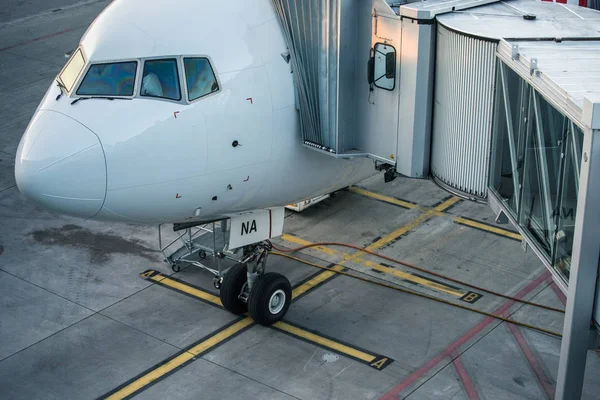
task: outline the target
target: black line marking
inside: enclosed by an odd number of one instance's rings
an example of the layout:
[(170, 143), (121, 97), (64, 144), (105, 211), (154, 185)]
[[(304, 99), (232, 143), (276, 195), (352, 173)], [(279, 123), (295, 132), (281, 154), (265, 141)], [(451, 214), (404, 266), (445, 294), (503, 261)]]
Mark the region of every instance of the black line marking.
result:
[[(400, 270), (389, 264), (384, 263), (380, 263), (380, 265), (409, 274), (410, 275), (429, 281), (454, 290), (459, 291), (464, 290), (464, 289), (448, 284), (444, 282), (433, 279), (427, 276)], [(426, 288), (431, 290), (432, 288), (419, 284), (419, 283), (404, 279), (402, 281), (421, 287)]]
[(378, 236), (372, 240), (369, 244), (370, 245), (371, 245), (378, 241), (382, 238), (381, 234), (380, 236)]
[[(446, 208), (441, 212), (446, 213), (447, 213), (456, 206), (460, 204), (465, 200), (462, 199), (460, 199), (453, 204)], [(453, 197), (455, 196), (450, 196)]]
[[(162, 282), (156, 281), (155, 282), (156, 284), (160, 286), (173, 291), (180, 294), (202, 302), (206, 304), (220, 309), (224, 309), (224, 308), (210, 301), (196, 296), (168, 285)], [(205, 290), (196, 288), (196, 289), (204, 292), (208, 294), (210, 293), (206, 291)], [(219, 298), (218, 294), (216, 297)]]
[[(339, 276), (339, 274), (335, 273), (337, 272), (332, 270), (333, 274), (333, 275), (321, 282), (311, 288), (300, 295), (292, 299), (292, 303), (296, 302), (297, 301), (307, 295), (311, 293), (315, 290), (329, 282)], [(328, 271), (322, 270), (320, 270), (320, 271), (316, 273), (304, 282), (301, 284), (303, 284), (315, 278), (323, 273)], [(338, 264), (332, 264), (327, 268), (330, 268)], [(300, 286), (300, 285), (294, 287), (294, 289)]]
[(219, 297), (219, 293), (215, 292), (190, 283), (186, 281), (176, 278), (168, 276), (164, 276), (167, 278), (174, 281), (179, 283), (190, 287), (207, 293), (213, 295), (217, 297)]
[(379, 357), (386, 358), (391, 361), (384, 366), (381, 370), (391, 364), (394, 360), (388, 357), (382, 356), (365, 349), (332, 337), (315, 330), (307, 328), (285, 320), (281, 321), (296, 328), (330, 340), (337, 343), (373, 356), (375, 359), (370, 362), (365, 361), (345, 353), (340, 352), (340, 351), (315, 342), (298, 335), (276, 327), (275, 325), (270, 327), (289, 336), (299, 339), (305, 342), (327, 350), (330, 350), (336, 353), (341, 354), (348, 358), (352, 359), (366, 365), (371, 366), (370, 364), (376, 361)]
[(467, 220), (484, 225), (488, 226), (492, 228), (498, 229), (515, 234), (519, 235), (521, 234), (517, 231), (509, 229), (506, 229), (492, 224), (478, 220), (472, 218), (466, 217), (461, 215), (460, 218)]
[(458, 291), (465, 290), (463, 289), (446, 283), (441, 281), (436, 280), (426, 276), (414, 273), (413, 275), (421, 278), (438, 284), (455, 290)]
[[(174, 354), (151, 367), (145, 370), (139, 374), (120, 385), (116, 388), (97, 398), (98, 400), (106, 398), (116, 393), (129, 385), (139, 379), (164, 365), (203, 342), (215, 336), (244, 319), (246, 316), (241, 316), (220, 328)], [(238, 331), (222, 341), (195, 356), (191, 359), (183, 363), (172, 370), (153, 381), (142, 387), (130, 395), (124, 398), (125, 399), (131, 398), (154, 385), (199, 358), (203, 355), (215, 349), (255, 325), (255, 322), (252, 323)]]
[(448, 195), (438, 202), (431, 206), (431, 208), (435, 208), (454, 197), (453, 195)]

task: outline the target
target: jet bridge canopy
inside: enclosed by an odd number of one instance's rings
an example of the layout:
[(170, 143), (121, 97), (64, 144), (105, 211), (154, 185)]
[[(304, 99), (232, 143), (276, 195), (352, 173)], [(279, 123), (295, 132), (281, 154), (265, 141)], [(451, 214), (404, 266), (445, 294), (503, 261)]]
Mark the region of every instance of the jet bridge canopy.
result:
[[(324, 0), (312, 1), (272, 0), (282, 25), (289, 49), (297, 94), (297, 105), (300, 115), (303, 142), (306, 146), (340, 158), (368, 156), (393, 164), (395, 159), (398, 118), (398, 70), (400, 31), (400, 17), (382, 0)], [(379, 75), (370, 83), (368, 79), (368, 72)], [(371, 71), (368, 63), (373, 58)]]

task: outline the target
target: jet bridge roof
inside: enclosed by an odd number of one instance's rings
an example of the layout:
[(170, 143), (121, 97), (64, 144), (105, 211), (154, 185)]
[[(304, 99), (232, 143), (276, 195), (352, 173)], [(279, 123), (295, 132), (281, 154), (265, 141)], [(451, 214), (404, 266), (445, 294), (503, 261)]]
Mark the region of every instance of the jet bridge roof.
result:
[(557, 3), (552, 3), (536, 1), (502, 1), (461, 11), (450, 12), (437, 16), (438, 22), (450, 29), (466, 34), (482, 38), (497, 40), (504, 38), (587, 38), (594, 37), (600, 39), (600, 12), (595, 10)]
[(600, 39), (596, 40), (565, 40), (561, 41), (549, 40), (544, 41), (526, 40), (501, 40), (498, 49), (498, 56), (556, 105), (565, 110), (574, 121), (589, 127), (598, 128), (592, 125), (591, 115), (584, 113), (584, 106), (586, 96), (592, 102), (600, 103)]

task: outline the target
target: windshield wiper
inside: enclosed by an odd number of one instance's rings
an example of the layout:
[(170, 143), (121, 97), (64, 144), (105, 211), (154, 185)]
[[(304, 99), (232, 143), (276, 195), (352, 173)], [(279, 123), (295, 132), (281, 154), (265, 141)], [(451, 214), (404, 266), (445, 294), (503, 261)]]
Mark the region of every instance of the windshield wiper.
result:
[(111, 101), (116, 99), (119, 100), (131, 100), (131, 98), (114, 97), (106, 96), (95, 96), (91, 97), (81, 97), (74, 99), (71, 103), (71, 105), (83, 100), (96, 99), (104, 99), (109, 100)]
[(59, 95), (57, 96), (55, 100), (58, 101), (64, 93), (68, 92), (67, 91), (66, 87), (62, 84), (58, 78), (56, 79), (57, 85), (61, 91)]

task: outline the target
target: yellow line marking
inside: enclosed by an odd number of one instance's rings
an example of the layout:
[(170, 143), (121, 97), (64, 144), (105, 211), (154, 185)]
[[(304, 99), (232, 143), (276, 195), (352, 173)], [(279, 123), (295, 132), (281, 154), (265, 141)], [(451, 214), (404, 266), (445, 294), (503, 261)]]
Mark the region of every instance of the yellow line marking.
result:
[(107, 398), (109, 400), (113, 400), (122, 399), (134, 393), (177, 368), (200, 354), (222, 342), (255, 322), (250, 317), (246, 317), (233, 325), (193, 347), (166, 363), (144, 375)]
[(435, 282), (398, 270), (378, 264), (375, 264), (372, 268), (384, 273), (388, 274), (393, 275), (401, 279), (408, 280), (422, 285), (432, 289), (440, 291), (459, 297), (463, 297), (466, 293), (451, 288), (439, 283)]
[(212, 303), (222, 308), (222, 304), (219, 297), (184, 284), (173, 280), (161, 274), (159, 274), (149, 278), (154, 281), (170, 287), (179, 291), (184, 292), (191, 295)]
[(405, 208), (410, 209), (416, 208), (418, 205), (411, 203), (388, 196), (383, 195), (365, 190), (357, 187), (350, 187), (349, 190), (350, 191), (357, 194), (373, 198), (378, 200)]
[(294, 299), (312, 289), (316, 286), (320, 284), (335, 275), (336, 275), (334, 271), (342, 271), (343, 267), (338, 265), (331, 267), (331, 271), (325, 271), (319, 274), (310, 280), (299, 286), (293, 290), (292, 294), (292, 298)]
[(376, 359), (376, 357), (372, 355), (345, 345), (296, 327), (287, 323), (281, 321), (272, 325), (276, 328), (307, 340), (329, 348), (339, 352), (364, 361), (369, 363)]
[[(363, 259), (354, 259), (351, 261), (355, 261), (365, 266), (390, 275), (393, 275), (401, 279), (413, 282), (429, 288), (435, 290), (444, 292), (454, 296), (461, 297), (468, 293), (465, 291), (460, 291), (452, 288), (406, 272), (382, 265), (378, 263)], [(302, 239), (300, 239), (285, 233), (283, 239), (290, 242), (302, 245), (308, 245), (312, 243)], [(324, 248), (320, 246), (312, 248), (317, 249), (323, 249), (327, 250), (327, 254), (333, 254), (342, 257), (348, 257), (348, 254), (329, 248)], [(339, 271), (339, 265), (334, 266), (331, 270)], [(328, 279), (330, 275), (329, 275), (322, 280)], [(330, 274), (327, 270), (325, 274)], [(300, 287), (296, 289), (297, 291)]]
[[(520, 234), (479, 222), (459, 217), (453, 217), (453, 221), (459, 224), (468, 226), (490, 232), (516, 240), (522, 240), (522, 236)], [(417, 208), (421, 208), (420, 206), (388, 196), (383, 195), (363, 189), (355, 187), (351, 187), (348, 189), (352, 192), (396, 205), (409, 209)], [(434, 215), (443, 215), (444, 211), (461, 199), (457, 197), (452, 197), (452, 198), (434, 208), (433, 211), (435, 211)]]
[(439, 205), (434, 208), (434, 210), (440, 212), (444, 212), (450, 208), (452, 206), (462, 200), (458, 197), (454, 196)]
[[(289, 242), (294, 243), (300, 246), (305, 246), (313, 243), (310, 242), (295, 236), (289, 235), (284, 233), (281, 236), (282, 239)], [(344, 256), (347, 254), (340, 251), (323, 246), (313, 247), (313, 248), (325, 254), (336, 256)]]
[(465, 225), (469, 226), (486, 231), (490, 232), (513, 239), (521, 241), (522, 237), (520, 234), (492, 226), (467, 219), (459, 217), (454, 217), (453, 220), (461, 225)]

